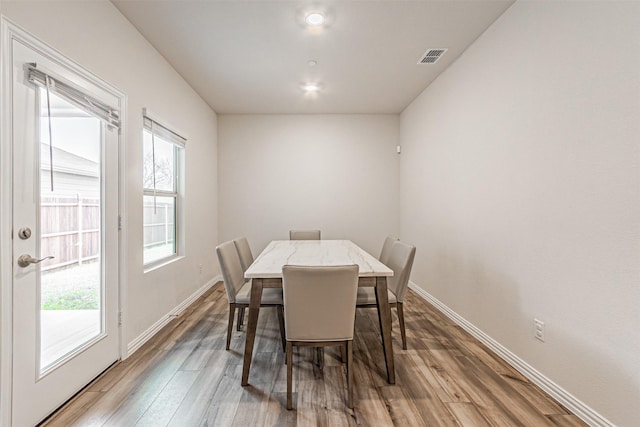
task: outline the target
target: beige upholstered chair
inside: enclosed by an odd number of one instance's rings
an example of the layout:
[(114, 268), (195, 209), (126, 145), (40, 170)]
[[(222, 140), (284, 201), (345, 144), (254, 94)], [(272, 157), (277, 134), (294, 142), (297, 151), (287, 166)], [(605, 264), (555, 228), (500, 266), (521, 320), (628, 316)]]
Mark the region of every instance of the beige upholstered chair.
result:
[(301, 346), (322, 347), (344, 345), (346, 349), (347, 385), (348, 390), (347, 407), (353, 408), (353, 383), (352, 348), (354, 329), (356, 296), (358, 287), (358, 265), (322, 267), (298, 266), (285, 265), (283, 269), (283, 284), (285, 315), (286, 345), (287, 379), (287, 408), (292, 410), (292, 346)]
[(246, 237), (241, 237), (233, 240), (239, 256), (242, 267), (243, 272), (245, 272), (249, 266), (253, 263), (254, 259), (250, 246)]
[[(400, 326), (403, 349), (407, 350), (403, 308), (403, 300), (405, 296), (412, 267), (415, 255), (415, 247), (399, 241), (394, 241), (389, 252), (389, 256), (385, 264), (394, 271), (394, 276), (387, 278), (388, 290), (388, 297), (390, 305), (396, 307)], [(376, 307), (376, 302), (375, 289), (371, 287), (358, 288), (357, 303), (357, 307)]]
[[(245, 237), (234, 239), (233, 241), (239, 255), (243, 273), (246, 272), (247, 268), (253, 263), (254, 259), (248, 241)], [(245, 311), (245, 307), (239, 307), (237, 323), (237, 330), (240, 331), (243, 323)], [(250, 279), (245, 279), (246, 282)]]
[(399, 240), (397, 237), (393, 236), (387, 236), (384, 241), (382, 249), (380, 254), (379, 259), (385, 266), (388, 260), (391, 248), (394, 242), (395, 242)]
[(290, 230), (289, 235), (291, 240), (321, 240), (321, 230)]
[[(229, 350), (234, 318), (234, 313), (236, 308), (244, 308), (249, 307), (251, 286), (251, 281), (245, 281), (242, 267), (236, 246), (233, 241), (229, 241), (217, 246), (216, 251), (222, 274), (225, 288), (229, 302), (229, 314), (226, 349)], [(276, 307), (279, 319), (281, 336), (283, 344), (283, 350), (285, 345), (282, 289), (266, 288), (263, 290), (261, 306)]]

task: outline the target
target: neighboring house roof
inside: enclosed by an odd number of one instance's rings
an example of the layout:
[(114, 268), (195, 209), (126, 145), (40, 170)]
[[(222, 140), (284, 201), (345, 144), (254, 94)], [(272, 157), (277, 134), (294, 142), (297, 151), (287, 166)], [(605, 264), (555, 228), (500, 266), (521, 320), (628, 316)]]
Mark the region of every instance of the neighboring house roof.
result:
[[(77, 175), (96, 177), (99, 177), (99, 163), (95, 162), (91, 160), (74, 154), (59, 148), (53, 146), (53, 168), (54, 172), (59, 172)], [(44, 170), (50, 170), (50, 158), (49, 145), (41, 142), (41, 168)]]

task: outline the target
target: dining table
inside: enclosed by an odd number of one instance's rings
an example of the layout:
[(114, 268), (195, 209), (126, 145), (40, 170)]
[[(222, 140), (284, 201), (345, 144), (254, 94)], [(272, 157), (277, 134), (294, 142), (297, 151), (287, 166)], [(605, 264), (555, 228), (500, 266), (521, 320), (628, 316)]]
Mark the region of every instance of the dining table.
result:
[(309, 266), (333, 266), (358, 264), (359, 269), (358, 287), (374, 287), (375, 290), (382, 345), (387, 372), (387, 381), (391, 384), (395, 384), (395, 373), (393, 351), (391, 336), (391, 311), (388, 299), (387, 286), (387, 277), (392, 276), (395, 272), (350, 240), (273, 240), (245, 271), (245, 279), (251, 279), (251, 287), (241, 385), (245, 386), (249, 384), (249, 377), (263, 288), (282, 288), (282, 267), (286, 265)]

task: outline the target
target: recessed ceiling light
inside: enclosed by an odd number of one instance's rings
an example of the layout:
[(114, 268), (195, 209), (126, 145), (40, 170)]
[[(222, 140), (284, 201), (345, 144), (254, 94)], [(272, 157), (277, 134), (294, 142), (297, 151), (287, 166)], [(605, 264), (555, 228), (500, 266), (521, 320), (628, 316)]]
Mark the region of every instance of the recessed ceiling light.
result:
[(315, 83), (307, 83), (303, 85), (302, 88), (305, 92), (310, 94), (313, 93), (317, 93), (320, 89), (320, 85)]
[(313, 12), (308, 14), (305, 18), (305, 22), (310, 26), (320, 26), (324, 24), (325, 20), (325, 19), (324, 15), (318, 12)]

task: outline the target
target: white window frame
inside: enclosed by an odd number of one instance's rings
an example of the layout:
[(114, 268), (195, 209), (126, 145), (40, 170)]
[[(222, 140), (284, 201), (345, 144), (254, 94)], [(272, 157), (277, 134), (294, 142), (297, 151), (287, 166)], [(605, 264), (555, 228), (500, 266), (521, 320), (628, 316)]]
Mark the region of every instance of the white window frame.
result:
[(173, 144), (174, 169), (173, 174), (173, 191), (163, 190), (145, 187), (143, 181), (143, 207), (145, 196), (160, 197), (170, 197), (174, 199), (174, 222), (173, 226), (174, 240), (174, 250), (172, 254), (152, 261), (144, 262), (145, 241), (143, 229), (143, 264), (146, 272), (171, 262), (183, 256), (184, 248), (183, 240), (184, 230), (182, 218), (184, 202), (183, 200), (184, 188), (184, 161), (186, 142), (186, 137), (182, 136), (183, 134), (164, 124), (164, 121), (160, 121), (146, 109), (143, 109), (143, 151), (144, 149), (144, 137), (145, 132), (149, 134), (149, 137), (160, 138), (164, 141)]

